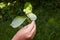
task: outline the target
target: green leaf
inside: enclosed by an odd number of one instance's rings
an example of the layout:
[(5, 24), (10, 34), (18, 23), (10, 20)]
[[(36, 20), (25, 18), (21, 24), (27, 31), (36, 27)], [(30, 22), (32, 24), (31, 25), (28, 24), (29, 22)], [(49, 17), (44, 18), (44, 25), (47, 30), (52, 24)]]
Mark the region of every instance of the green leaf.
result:
[(6, 3), (5, 5), (4, 2), (1, 2), (0, 4), (0, 8), (2, 8), (6, 7)]
[(31, 3), (27, 2), (26, 3), (24, 7), (23, 11), (27, 14), (31, 12), (32, 12), (32, 7)]
[(26, 19), (26, 16), (17, 16), (12, 22), (10, 25), (14, 28), (16, 28), (20, 26)]
[(30, 13), (27, 15), (29, 19), (30, 18), (32, 20), (36, 20), (37, 18), (37, 16), (35, 14), (31, 13)]

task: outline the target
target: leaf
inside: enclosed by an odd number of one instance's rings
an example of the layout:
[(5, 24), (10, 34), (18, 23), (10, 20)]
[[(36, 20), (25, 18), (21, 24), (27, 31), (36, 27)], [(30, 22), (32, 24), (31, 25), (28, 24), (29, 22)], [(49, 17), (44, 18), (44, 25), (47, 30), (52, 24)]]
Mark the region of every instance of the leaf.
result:
[(3, 2), (0, 3), (0, 8), (2, 8), (6, 7), (6, 4)]
[(10, 25), (14, 28), (16, 28), (20, 26), (26, 19), (26, 17), (24, 16), (17, 16), (12, 22)]
[(35, 14), (31, 13), (30, 12), (27, 16), (32, 20), (36, 20), (37, 18), (37, 16)]
[(30, 9), (31, 10), (32, 10), (32, 6), (30, 2), (26, 2), (24, 8), (25, 9), (29, 7)]
[(27, 14), (31, 12), (32, 12), (32, 7), (31, 3), (27, 2), (26, 1), (23, 11)]

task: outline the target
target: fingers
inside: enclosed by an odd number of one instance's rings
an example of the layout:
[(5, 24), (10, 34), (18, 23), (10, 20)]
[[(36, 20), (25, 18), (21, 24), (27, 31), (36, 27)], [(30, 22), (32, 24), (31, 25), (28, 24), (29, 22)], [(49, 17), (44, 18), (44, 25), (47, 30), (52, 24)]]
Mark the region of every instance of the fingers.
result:
[(23, 29), (27, 29), (30, 24), (27, 25), (22, 28)]
[(33, 39), (33, 38), (36, 33), (36, 26), (34, 22), (33, 28), (26, 34), (28, 34), (27, 37)]
[(34, 27), (30, 33), (32, 38), (35, 36), (36, 32), (36, 25), (34, 23)]
[(26, 29), (30, 27), (31, 26), (29, 25), (34, 26), (30, 24), (33, 24), (34, 22), (35, 21), (31, 21), (33, 22), (23, 27), (22, 29)]
[(31, 21), (33, 22), (29, 25), (28, 26), (25, 31), (28, 32), (32, 31), (35, 21)]

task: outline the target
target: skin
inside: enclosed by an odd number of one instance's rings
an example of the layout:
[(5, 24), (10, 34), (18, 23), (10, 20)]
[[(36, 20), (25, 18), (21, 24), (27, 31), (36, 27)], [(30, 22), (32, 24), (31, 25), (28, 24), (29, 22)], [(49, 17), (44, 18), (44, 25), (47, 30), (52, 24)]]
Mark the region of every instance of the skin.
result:
[(22, 28), (16, 33), (12, 39), (13, 40), (32, 40), (34, 36), (36, 33), (36, 26), (35, 21), (32, 21), (31, 23), (27, 25)]

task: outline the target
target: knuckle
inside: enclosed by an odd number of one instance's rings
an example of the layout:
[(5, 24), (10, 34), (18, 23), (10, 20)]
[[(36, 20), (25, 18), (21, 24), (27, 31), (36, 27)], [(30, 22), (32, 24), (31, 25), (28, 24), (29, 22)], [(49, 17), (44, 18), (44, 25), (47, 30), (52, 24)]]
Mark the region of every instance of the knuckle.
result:
[(31, 35), (27, 35), (27, 38), (31, 38)]

